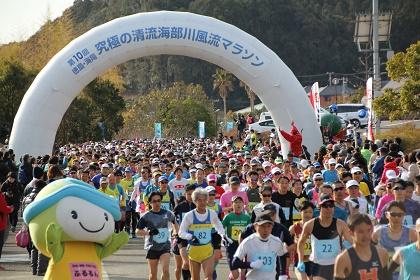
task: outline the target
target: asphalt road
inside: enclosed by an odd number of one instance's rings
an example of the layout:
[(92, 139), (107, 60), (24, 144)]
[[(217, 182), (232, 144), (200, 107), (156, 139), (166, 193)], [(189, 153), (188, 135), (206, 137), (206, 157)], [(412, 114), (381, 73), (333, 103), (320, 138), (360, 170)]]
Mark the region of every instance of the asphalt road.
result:
[[(130, 239), (127, 245), (113, 255), (103, 260), (104, 267), (103, 279), (119, 279), (123, 280), (140, 279), (148, 279), (148, 268), (143, 247), (144, 244), (143, 239), (138, 238), (134, 239)], [(33, 276), (29, 261), (29, 256), (25, 248), (21, 248), (16, 246), (14, 238), (15, 234), (10, 232), (3, 250), (2, 256), (0, 260), (0, 266), (4, 267), (5, 271), (0, 271), (0, 279), (5, 280), (9, 279), (18, 280), (23, 279), (27, 280), (32, 279), (43, 279), (38, 276)], [(224, 257), (217, 267), (218, 279), (226, 279), (229, 272), (228, 266)], [(175, 279), (174, 268), (175, 261), (172, 257), (170, 265), (171, 279)], [(20, 223), (16, 229), (20, 229)]]

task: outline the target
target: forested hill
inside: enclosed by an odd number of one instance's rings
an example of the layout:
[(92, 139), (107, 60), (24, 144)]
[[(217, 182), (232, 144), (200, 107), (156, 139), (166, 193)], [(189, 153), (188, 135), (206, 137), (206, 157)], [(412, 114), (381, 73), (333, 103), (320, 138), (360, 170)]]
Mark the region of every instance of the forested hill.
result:
[[(0, 57), (14, 56), (31, 67), (39, 70), (59, 50), (72, 39), (82, 34), (92, 28), (115, 18), (140, 12), (162, 10), (186, 11), (211, 16), (232, 24), (253, 35), (273, 50), (286, 63), (305, 85), (317, 80), (325, 84), (328, 76), (311, 77), (299, 77), (312, 74), (331, 72), (346, 73), (363, 72), (364, 68), (359, 61), (359, 54), (353, 41), (355, 13), (365, 11), (371, 11), (371, 0), (195, 0), (76, 0), (73, 6), (65, 11), (63, 16), (52, 22), (47, 22), (40, 31), (25, 42), (0, 46)], [(215, 71), (215, 66), (203, 61), (185, 57), (169, 56), (157, 56), (130, 61), (107, 73), (109, 79), (124, 84), (127, 93), (142, 94), (153, 88), (161, 88), (180, 80), (202, 84), (206, 92), (211, 96), (218, 96), (212, 89), (212, 75)], [(420, 6), (418, 0), (380, 0), (380, 10), (391, 10), (393, 14), (391, 45), (394, 51), (402, 51), (412, 43), (420, 39)], [(246, 94), (241, 95), (246, 101)]]

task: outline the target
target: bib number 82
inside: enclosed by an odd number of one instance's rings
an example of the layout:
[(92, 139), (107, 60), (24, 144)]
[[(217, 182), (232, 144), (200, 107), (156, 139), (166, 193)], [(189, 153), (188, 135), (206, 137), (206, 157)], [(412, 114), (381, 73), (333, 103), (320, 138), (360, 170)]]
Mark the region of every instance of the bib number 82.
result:
[(206, 237), (206, 232), (199, 232), (198, 235), (198, 239), (205, 239)]

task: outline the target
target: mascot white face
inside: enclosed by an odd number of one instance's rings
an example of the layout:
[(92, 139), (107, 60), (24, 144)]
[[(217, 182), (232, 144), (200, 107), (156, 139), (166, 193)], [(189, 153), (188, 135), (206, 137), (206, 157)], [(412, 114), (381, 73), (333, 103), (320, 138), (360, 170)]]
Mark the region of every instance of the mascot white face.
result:
[(70, 196), (65, 198), (58, 202), (56, 210), (56, 218), (57, 222), (68, 236), (75, 241), (87, 241), (99, 243), (100, 242), (111, 236), (114, 231), (115, 223), (113, 216), (107, 211), (85, 200), (75, 197)]

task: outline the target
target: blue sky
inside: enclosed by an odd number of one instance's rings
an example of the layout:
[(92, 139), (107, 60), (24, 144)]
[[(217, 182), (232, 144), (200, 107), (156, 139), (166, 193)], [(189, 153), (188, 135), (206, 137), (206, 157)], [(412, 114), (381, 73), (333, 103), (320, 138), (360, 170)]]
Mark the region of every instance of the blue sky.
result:
[(0, 44), (10, 43), (9, 42), (26, 40), (40, 28), (47, 19), (54, 19), (62, 14), (64, 10), (72, 5), (74, 0), (0, 0)]

